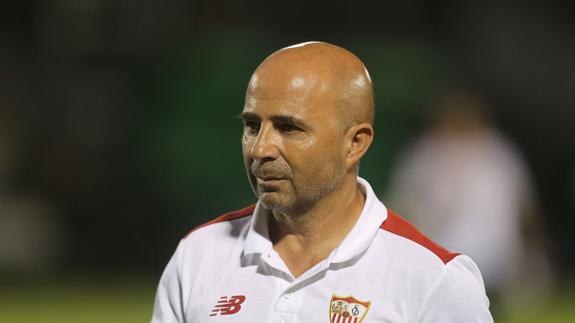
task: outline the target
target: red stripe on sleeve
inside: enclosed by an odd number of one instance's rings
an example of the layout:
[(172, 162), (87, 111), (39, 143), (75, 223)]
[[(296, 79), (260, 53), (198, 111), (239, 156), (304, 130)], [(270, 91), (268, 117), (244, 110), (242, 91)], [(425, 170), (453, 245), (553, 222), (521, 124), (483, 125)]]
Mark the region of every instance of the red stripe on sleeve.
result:
[(183, 239), (184, 239), (192, 233), (197, 230), (206, 226), (217, 223), (234, 220), (251, 215), (254, 212), (256, 204), (251, 205), (239, 210), (229, 212), (222, 215), (208, 222), (198, 226), (193, 229), (186, 234)]
[(392, 211), (388, 209), (388, 217), (382, 224), (380, 228), (413, 241), (424, 247), (432, 252), (436, 255), (446, 264), (460, 254), (456, 253), (452, 253), (434, 242), (418, 230), (415, 227), (415, 226)]

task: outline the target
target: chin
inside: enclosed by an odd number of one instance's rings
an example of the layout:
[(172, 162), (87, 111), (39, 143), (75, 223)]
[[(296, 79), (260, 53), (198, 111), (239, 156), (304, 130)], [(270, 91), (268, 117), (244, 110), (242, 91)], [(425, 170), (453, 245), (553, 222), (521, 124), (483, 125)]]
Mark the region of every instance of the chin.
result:
[(291, 208), (292, 204), (288, 199), (276, 193), (264, 193), (260, 195), (259, 200), (264, 208), (269, 210), (275, 213), (284, 213)]

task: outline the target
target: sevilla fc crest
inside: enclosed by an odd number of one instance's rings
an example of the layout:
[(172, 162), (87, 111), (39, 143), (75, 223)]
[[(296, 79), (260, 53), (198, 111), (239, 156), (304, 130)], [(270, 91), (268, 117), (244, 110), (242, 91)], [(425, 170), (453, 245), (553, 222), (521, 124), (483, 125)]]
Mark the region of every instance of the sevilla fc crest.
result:
[(371, 301), (363, 301), (359, 300), (352, 296), (343, 297), (333, 294), (331, 299), (330, 306), (330, 323), (358, 323), (362, 322), (368, 311), (371, 305)]

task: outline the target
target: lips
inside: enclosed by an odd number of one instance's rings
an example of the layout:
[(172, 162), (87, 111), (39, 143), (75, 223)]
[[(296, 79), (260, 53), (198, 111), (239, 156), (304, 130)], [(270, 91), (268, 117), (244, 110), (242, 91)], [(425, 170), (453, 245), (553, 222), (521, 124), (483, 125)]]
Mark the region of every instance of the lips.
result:
[(266, 181), (270, 181), (281, 180), (285, 179), (284, 177), (276, 176), (256, 176), (259, 180)]
[(272, 188), (274, 188), (281, 183), (284, 179), (285, 178), (280, 178), (272, 177), (274, 178), (269, 177), (263, 178), (256, 177), (257, 181), (257, 185), (261, 187)]
[(257, 179), (258, 184), (274, 184), (287, 179), (290, 177), (289, 167), (282, 163), (277, 160), (273, 162), (263, 162), (256, 159), (250, 166), (250, 170), (252, 175)]
[(258, 169), (252, 169), (252, 173), (258, 180), (265, 181), (270, 181), (281, 180), (286, 179), (286, 176), (278, 174), (277, 172), (271, 172), (260, 168)]

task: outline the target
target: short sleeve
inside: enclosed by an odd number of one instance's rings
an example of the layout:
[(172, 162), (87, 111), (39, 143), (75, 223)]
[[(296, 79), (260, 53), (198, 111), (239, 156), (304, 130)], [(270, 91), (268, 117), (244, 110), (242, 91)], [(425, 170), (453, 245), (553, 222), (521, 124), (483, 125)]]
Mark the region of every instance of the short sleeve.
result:
[(449, 262), (438, 280), (425, 298), (419, 314), (417, 322), (422, 323), (433, 323), (440, 322), (445, 323), (454, 322), (464, 322), (475, 323), (494, 322), (489, 309), (489, 301), (486, 295), (483, 281), (480, 273), (474, 262), (468, 257), (464, 255), (459, 255)]
[(170, 260), (163, 273), (159, 283), (155, 299), (153, 314), (151, 321), (152, 323), (185, 322), (184, 317), (182, 294), (182, 289), (180, 275), (180, 255), (182, 247), (182, 243), (181, 242)]

